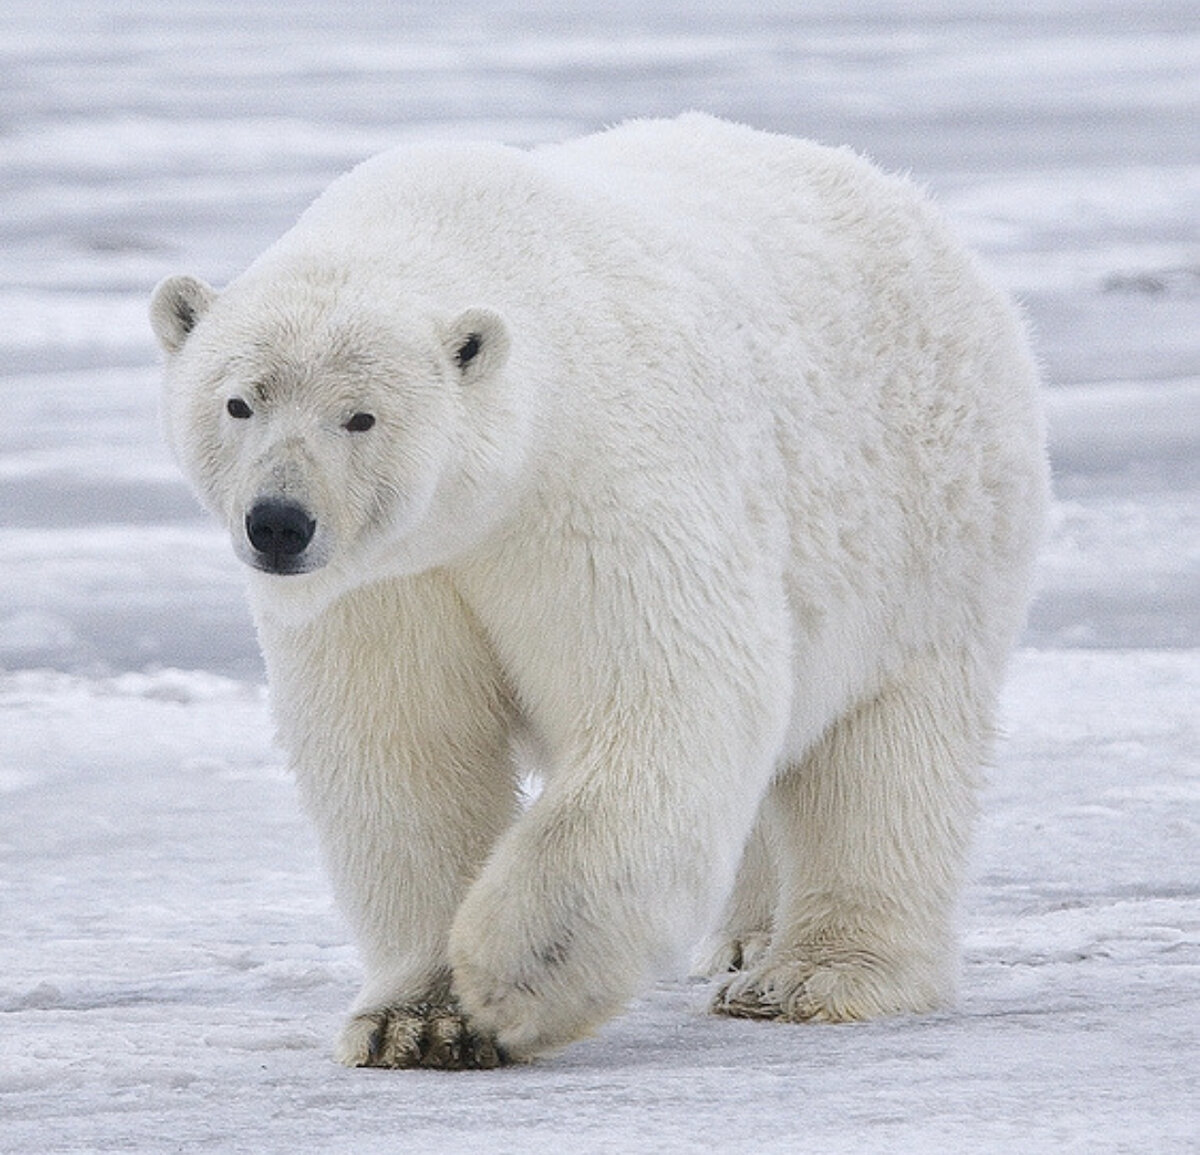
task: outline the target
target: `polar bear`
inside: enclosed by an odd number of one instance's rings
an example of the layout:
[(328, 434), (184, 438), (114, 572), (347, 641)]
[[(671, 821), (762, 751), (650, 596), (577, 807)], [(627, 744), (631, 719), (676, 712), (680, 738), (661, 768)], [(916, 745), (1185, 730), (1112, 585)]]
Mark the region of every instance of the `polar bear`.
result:
[[(494, 145), (420, 144), (383, 153), (336, 181), (282, 238), (220, 294), (190, 276), (166, 279), (151, 300), (152, 325), (166, 353), (164, 423), (181, 466), (244, 560), (279, 731), (365, 965), (365, 981), (337, 1048), (347, 1065), (481, 1067), (528, 1058), (586, 1035), (708, 932), (717, 1013), (789, 1021), (843, 1021), (931, 1009), (951, 997), (955, 971), (954, 913), (1001, 674), (1024, 612), (1048, 491), (1035, 371), (1018, 318), (912, 185), (841, 151), (692, 114), (673, 121), (637, 121), (569, 143), (525, 151)], [(521, 805), (521, 766), (531, 758), (545, 779), (539, 797)]]

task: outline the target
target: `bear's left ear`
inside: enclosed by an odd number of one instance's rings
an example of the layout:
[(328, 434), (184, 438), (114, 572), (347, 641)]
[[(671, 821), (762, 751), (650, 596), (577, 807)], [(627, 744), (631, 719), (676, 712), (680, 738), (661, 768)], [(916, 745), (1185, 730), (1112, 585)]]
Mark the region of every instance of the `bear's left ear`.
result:
[(502, 317), (494, 311), (486, 308), (471, 308), (459, 315), (443, 332), (443, 344), (450, 359), (457, 367), (464, 382), (474, 381), (500, 370), (506, 362), (510, 347), (508, 329)]
[(169, 354), (177, 353), (194, 327), (218, 295), (208, 284), (194, 277), (181, 275), (170, 277), (160, 283), (153, 292), (150, 305), (151, 326), (163, 349)]

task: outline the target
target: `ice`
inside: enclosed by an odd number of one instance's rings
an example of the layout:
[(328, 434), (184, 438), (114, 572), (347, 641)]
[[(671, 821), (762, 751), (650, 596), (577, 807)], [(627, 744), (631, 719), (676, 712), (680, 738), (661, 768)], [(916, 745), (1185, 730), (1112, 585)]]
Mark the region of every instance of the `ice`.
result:
[[(451, 2), (206, 0), (180, 7), (135, 0), (12, 0), (0, 10), (0, 878), (0, 1151), (465, 1151), (1180, 1152), (1196, 1150), (1200, 954), (1200, 18), (1192, 1), (812, 0)], [(1058, 497), (1029, 628), (1013, 666), (964, 909), (961, 1003), (940, 1015), (860, 1026), (799, 1028), (714, 1019), (702, 1013), (709, 988), (681, 979), (660, 983), (594, 1038), (527, 1067), (464, 1075), (344, 1071), (329, 1060), (330, 1043), (360, 972), (277, 748), (237, 561), (181, 483), (158, 429), (156, 354), (144, 311), (157, 279), (184, 270), (221, 284), (246, 265), (336, 173), (395, 141), (443, 135), (531, 144), (690, 106), (859, 149), (926, 184), (1029, 314), (1046, 374), (1048, 421)]]

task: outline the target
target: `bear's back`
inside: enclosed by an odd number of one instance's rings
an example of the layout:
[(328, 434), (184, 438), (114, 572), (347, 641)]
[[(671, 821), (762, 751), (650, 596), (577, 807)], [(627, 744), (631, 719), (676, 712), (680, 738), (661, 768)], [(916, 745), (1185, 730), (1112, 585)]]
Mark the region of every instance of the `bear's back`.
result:
[(886, 176), (849, 150), (756, 130), (696, 112), (671, 120), (637, 120), (577, 140), (525, 150), (499, 144), (447, 142), (402, 145), (370, 158), (333, 183), (307, 210), (279, 247), (336, 252), (352, 248), (360, 261), (401, 258), (405, 264), (457, 255), (483, 266), (501, 260), (510, 268), (552, 246), (601, 251), (626, 239), (654, 253), (682, 242), (692, 260), (707, 251), (725, 258), (750, 246), (757, 260), (791, 259), (798, 251), (828, 248), (830, 235), (842, 234), (846, 243), (868, 250), (924, 201), (908, 182)]
[[(531, 159), (556, 182), (588, 197), (599, 194), (611, 205), (627, 206), (643, 223), (652, 222), (667, 228), (728, 227), (754, 233), (759, 242), (768, 245), (775, 226), (785, 226), (781, 243), (793, 245), (796, 226), (808, 228), (814, 245), (830, 235), (844, 233), (847, 240), (878, 227), (875, 221), (928, 214), (924, 196), (908, 181), (887, 175), (846, 147), (832, 148), (808, 140), (762, 131), (695, 112), (676, 118), (629, 121), (607, 131), (535, 150)], [(692, 232), (693, 241), (703, 242), (703, 236)]]

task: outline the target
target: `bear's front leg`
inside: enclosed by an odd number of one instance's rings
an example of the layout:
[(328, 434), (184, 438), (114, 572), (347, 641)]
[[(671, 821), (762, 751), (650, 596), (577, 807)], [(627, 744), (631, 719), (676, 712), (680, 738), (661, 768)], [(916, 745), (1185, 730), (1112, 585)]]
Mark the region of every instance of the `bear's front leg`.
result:
[[(527, 632), (502, 651), (545, 747), (550, 770), (543, 795), (501, 840), (455, 917), (450, 946), (455, 992), (472, 1022), (495, 1036), (505, 1053), (519, 1060), (581, 1038), (622, 1008), (652, 974), (676, 963), (713, 920), (730, 887), (779, 749), (789, 704), (787, 632), (772, 615), (731, 596), (720, 606), (704, 601), (721, 583), (708, 581), (699, 597), (686, 590), (665, 607), (652, 605), (653, 588), (633, 586), (626, 563), (617, 575), (635, 601), (618, 607), (612, 640), (594, 641), (607, 622), (594, 604), (588, 621), (559, 603), (560, 634)], [(564, 587), (579, 602), (579, 591), (595, 590), (607, 572), (594, 555), (586, 579)], [(539, 589), (538, 612), (555, 605), (554, 592)], [(518, 605), (516, 623), (536, 619), (534, 608)], [(637, 637), (662, 626), (662, 635)]]
[[(657, 761), (649, 756), (636, 768), (627, 763), (553, 782), (532, 809), (507, 834), (459, 910), (450, 937), (455, 992), (473, 1025), (496, 1038), (504, 1053), (518, 1061), (585, 1036), (620, 1009), (652, 975), (677, 962), (716, 913), (735, 872), (740, 846), (753, 819), (753, 798), (738, 799), (727, 788), (717, 792), (702, 768), (697, 782), (668, 781), (662, 767), (669, 757), (660, 745)], [(743, 785), (753, 795), (753, 770)]]
[(497, 1066), (503, 1057), (491, 1033), (468, 1024), (451, 991), (447, 938), (455, 911), (499, 835), (511, 823), (517, 803), (510, 743), (512, 709), (490, 651), (450, 586), (433, 576), (379, 583), (349, 594), (304, 627), (285, 627), (260, 614), (260, 627), (281, 740), (290, 753), (301, 795), (315, 824), (340, 908), (354, 930), (366, 973), (364, 983), (336, 1049), (337, 1059), (350, 1066), (472, 1068)]

